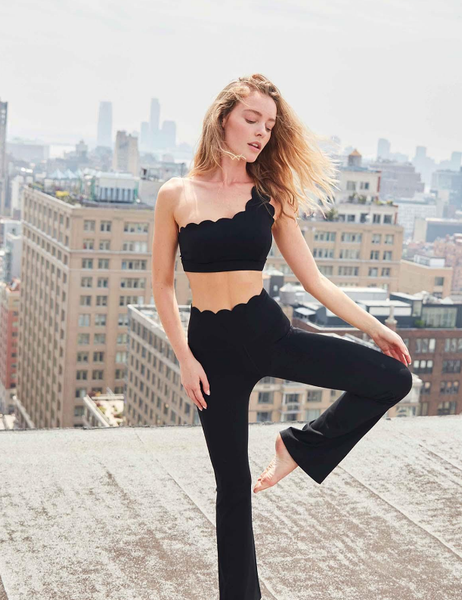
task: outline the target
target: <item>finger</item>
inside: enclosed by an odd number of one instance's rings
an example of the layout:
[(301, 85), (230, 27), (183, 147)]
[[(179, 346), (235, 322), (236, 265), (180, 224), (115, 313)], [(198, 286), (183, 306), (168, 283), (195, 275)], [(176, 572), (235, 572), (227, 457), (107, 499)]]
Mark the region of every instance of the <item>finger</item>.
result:
[(202, 407), (196, 398), (194, 392), (192, 388), (189, 388), (187, 391), (189, 397), (199, 410), (202, 410)]
[(194, 395), (197, 400), (203, 408), (207, 408), (207, 405), (202, 395), (200, 388), (198, 388), (193, 390)]
[(392, 357), (401, 362), (401, 357), (400, 353), (399, 353), (394, 349), (396, 348), (391, 348)]
[(391, 350), (395, 359), (401, 362), (403, 362), (402, 349), (401, 344), (396, 343), (398, 344), (392, 345), (390, 346), (390, 350)]
[(406, 365), (411, 364), (411, 358), (409, 352), (407, 348), (403, 343), (401, 346), (400, 344), (400, 351), (402, 354)]
[(209, 395), (210, 393), (210, 385), (208, 381), (207, 377), (204, 372), (204, 374), (200, 378), (204, 392)]

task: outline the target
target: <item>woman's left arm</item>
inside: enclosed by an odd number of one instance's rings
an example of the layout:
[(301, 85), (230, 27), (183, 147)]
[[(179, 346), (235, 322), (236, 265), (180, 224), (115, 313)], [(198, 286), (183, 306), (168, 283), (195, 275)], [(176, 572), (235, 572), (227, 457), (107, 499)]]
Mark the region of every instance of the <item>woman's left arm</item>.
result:
[(369, 335), (383, 352), (407, 365), (411, 363), (411, 358), (408, 350), (401, 337), (357, 304), (339, 288), (320, 272), (298, 224), (292, 219), (279, 217), (273, 225), (273, 235), (276, 243), (281, 253), (294, 274), (302, 285), (304, 289), (335, 314), (353, 326)]

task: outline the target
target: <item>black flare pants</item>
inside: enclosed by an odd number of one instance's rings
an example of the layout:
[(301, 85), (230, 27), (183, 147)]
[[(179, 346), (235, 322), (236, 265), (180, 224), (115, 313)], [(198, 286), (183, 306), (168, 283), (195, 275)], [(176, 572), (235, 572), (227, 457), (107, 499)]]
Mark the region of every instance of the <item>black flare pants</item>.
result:
[(279, 431), (287, 450), (299, 466), (319, 485), (388, 410), (408, 394), (412, 386), (412, 373), (403, 363), (381, 352), (354, 342), (326, 334), (312, 333), (293, 326), (278, 304), (263, 288), (260, 293), (230, 309), (222, 309), (215, 313), (192, 306), (187, 335), (191, 351), (204, 368), (210, 384), (210, 397), (203, 392), (208, 408), (200, 411), (197, 407), (216, 481), (216, 527), (220, 600), (261, 600), (252, 523), (252, 486), (248, 455), (249, 397), (256, 383), (268, 376), (344, 391), (319, 417), (309, 422), (301, 429), (291, 426)]

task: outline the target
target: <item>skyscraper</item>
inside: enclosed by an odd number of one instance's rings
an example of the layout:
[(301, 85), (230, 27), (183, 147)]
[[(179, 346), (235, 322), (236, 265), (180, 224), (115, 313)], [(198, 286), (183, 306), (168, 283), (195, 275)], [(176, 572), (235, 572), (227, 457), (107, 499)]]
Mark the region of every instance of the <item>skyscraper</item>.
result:
[(5, 215), (6, 194), (7, 184), (7, 175), (6, 152), (6, 140), (7, 118), (7, 113), (8, 103), (0, 100), (0, 215)]
[(129, 134), (124, 131), (117, 131), (113, 159), (113, 168), (115, 171), (130, 172), (135, 176), (139, 176), (139, 161), (138, 138)]
[(162, 131), (162, 138), (163, 144), (166, 148), (170, 149), (174, 149), (176, 145), (176, 122), (171, 120), (167, 120), (163, 122)]
[(382, 138), (381, 137), (378, 141), (377, 154), (377, 159), (388, 159), (390, 156), (390, 148), (391, 146), (389, 140)]
[(157, 98), (151, 99), (150, 116), (150, 139), (151, 149), (153, 150), (159, 147), (159, 134), (160, 112), (160, 106), (159, 102)]
[[(78, 203), (64, 196), (60, 199), (27, 186), (24, 191), (23, 216), (23, 238), (18, 355), (17, 410), (20, 427), (80, 427), (84, 426), (85, 395), (90, 392), (104, 394), (109, 387), (116, 395), (124, 392), (127, 352), (128, 304), (148, 304), (152, 293), (149, 257), (153, 230), (152, 207), (142, 203), (128, 202), (123, 205), (114, 199), (115, 207), (111, 208), (111, 201), (85, 200)], [(97, 184), (105, 186), (101, 193), (106, 193), (111, 180), (106, 177)], [(126, 187), (122, 178), (118, 192)]]
[(100, 102), (98, 118), (97, 146), (100, 146), (112, 148), (112, 102), (106, 101)]
[(139, 148), (141, 151), (148, 152), (151, 150), (150, 139), (150, 127), (149, 122), (145, 121), (141, 123), (140, 133)]

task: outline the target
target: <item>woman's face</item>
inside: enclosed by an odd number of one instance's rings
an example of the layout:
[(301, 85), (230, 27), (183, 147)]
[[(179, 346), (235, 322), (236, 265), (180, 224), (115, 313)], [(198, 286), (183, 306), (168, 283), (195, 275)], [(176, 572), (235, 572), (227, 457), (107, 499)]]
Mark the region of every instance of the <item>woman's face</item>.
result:
[[(223, 125), (225, 132), (225, 143), (233, 153), (244, 156), (248, 162), (254, 162), (268, 142), (271, 136), (271, 131), (275, 124), (277, 113), (277, 107), (275, 101), (270, 97), (255, 90), (243, 101), (238, 102), (231, 112), (223, 119)], [(250, 145), (255, 143), (259, 148)]]

